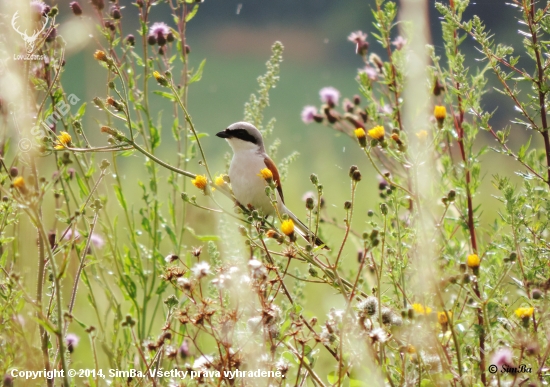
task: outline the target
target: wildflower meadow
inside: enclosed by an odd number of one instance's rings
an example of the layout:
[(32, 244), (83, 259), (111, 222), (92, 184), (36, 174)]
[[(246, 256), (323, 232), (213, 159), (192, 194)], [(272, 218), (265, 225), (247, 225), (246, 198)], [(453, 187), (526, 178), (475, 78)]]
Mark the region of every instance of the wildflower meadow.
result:
[[(387, 386), (545, 386), (550, 382), (550, 311), (546, 298), (550, 289), (550, 122), (550, 3), (532, 0), (490, 1), (508, 33), (490, 31), (485, 20), (492, 18), (467, 0), (368, 0), (360, 26), (329, 40), (320, 33), (314, 38), (350, 63), (330, 71), (308, 69), (285, 85), (285, 65), (295, 69), (303, 54), (316, 55), (292, 27), (288, 32), (239, 32), (239, 21), (256, 3), (242, 1), (231, 14), (236, 21), (226, 35), (193, 37), (203, 10), (227, 19), (221, 0), (24, 1), (0, 3), (0, 374), (2, 386), (339, 386), (354, 387)], [(269, 44), (261, 44), (263, 66), (239, 79), (228, 62), (204, 55), (210, 45), (229, 52), (257, 45), (268, 34)], [(285, 87), (289, 96), (308, 96), (290, 111), (275, 115), (279, 87)], [(334, 9), (334, 24), (346, 22), (356, 12), (345, 0)], [(326, 1), (299, 3), (311, 17)], [(240, 67), (254, 60), (244, 50), (238, 57)], [(216, 128), (201, 123), (211, 117), (226, 123)], [(327, 21), (320, 30), (328, 34), (333, 26)], [(324, 85), (311, 87), (306, 78)], [(237, 100), (244, 89), (249, 98)]]

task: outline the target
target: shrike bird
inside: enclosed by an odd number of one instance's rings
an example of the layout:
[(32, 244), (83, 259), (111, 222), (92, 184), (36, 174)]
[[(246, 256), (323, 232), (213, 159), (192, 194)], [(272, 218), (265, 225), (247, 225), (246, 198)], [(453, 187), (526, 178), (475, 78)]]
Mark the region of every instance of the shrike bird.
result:
[[(265, 190), (267, 182), (261, 177), (260, 170), (267, 168), (271, 171), (276, 187), (277, 208), (280, 214), (286, 214), (295, 223), (295, 228), (304, 239), (310, 241), (313, 234), (284, 204), (284, 197), (279, 173), (275, 164), (266, 153), (261, 133), (255, 126), (247, 122), (238, 122), (231, 125), (226, 129), (216, 134), (216, 136), (227, 140), (234, 153), (229, 170), (229, 177), (234, 196), (239, 203), (247, 207), (252, 207), (262, 212), (266, 216), (277, 214)], [(325, 244), (317, 237), (314, 243), (319, 246)]]

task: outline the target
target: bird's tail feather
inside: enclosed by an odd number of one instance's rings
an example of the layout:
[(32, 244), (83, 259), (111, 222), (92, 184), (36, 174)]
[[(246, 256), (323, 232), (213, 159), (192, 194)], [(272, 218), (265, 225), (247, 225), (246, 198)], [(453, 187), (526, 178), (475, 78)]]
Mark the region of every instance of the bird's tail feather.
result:
[(323, 249), (330, 250), (330, 248), (318, 237), (313, 235), (313, 232), (309, 230), (310, 229), (289, 210), (285, 208), (286, 213), (293, 221), (295, 225), (295, 229), (300, 236), (308, 242), (310, 243), (315, 236), (315, 242), (314, 242), (316, 246), (323, 246)]

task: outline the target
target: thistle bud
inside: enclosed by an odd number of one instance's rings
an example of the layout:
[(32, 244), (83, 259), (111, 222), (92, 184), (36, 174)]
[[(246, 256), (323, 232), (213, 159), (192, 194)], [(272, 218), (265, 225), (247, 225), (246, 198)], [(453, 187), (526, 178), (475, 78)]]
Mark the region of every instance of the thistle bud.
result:
[(163, 31), (159, 31), (157, 34), (156, 39), (159, 46), (163, 46), (165, 45), (167, 41), (166, 38), (162, 32)]
[(310, 177), (310, 181), (315, 185), (319, 184), (318, 183), (318, 178), (316, 174), (311, 174)]
[(70, 3), (70, 6), (72, 11), (75, 16), (81, 16), (82, 14), (82, 9), (80, 5), (77, 1), (74, 1)]
[(349, 176), (352, 177), (353, 173), (357, 170), (358, 170), (358, 167), (356, 165), (352, 165), (350, 168), (349, 172)]
[(16, 176), (17, 178), (19, 171), (18, 173), (18, 168), (14, 166), (10, 168), (10, 176), (15, 178)]
[(111, 17), (116, 20), (121, 19), (122, 15), (121, 16), (121, 12), (118, 6), (113, 6), (111, 9)]
[(127, 44), (131, 46), (135, 46), (135, 39), (134, 35), (130, 34), (128, 35), (127, 35), (125, 39)]

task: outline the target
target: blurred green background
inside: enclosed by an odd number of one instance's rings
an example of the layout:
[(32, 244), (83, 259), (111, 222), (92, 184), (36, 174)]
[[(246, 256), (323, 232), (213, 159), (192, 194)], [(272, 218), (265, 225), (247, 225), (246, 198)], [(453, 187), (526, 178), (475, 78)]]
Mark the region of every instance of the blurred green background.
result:
[[(280, 40), (285, 48), (279, 83), (271, 93), (271, 105), (265, 113), (266, 118), (277, 117), (275, 132), (268, 142), (280, 137), (282, 142), (276, 162), (296, 150), (301, 154), (291, 166), (287, 179), (283, 184), (287, 206), (301, 218), (305, 218), (304, 193), (312, 188), (308, 178), (315, 172), (324, 185), (328, 214), (341, 222), (344, 215), (343, 204), (349, 197), (348, 169), (353, 164), (359, 165), (364, 177), (358, 189), (354, 224), (357, 231), (363, 231), (367, 211), (378, 206), (378, 180), (368, 161), (355, 142), (320, 124), (304, 125), (299, 116), (304, 105), (320, 105), (318, 92), (322, 87), (331, 86), (339, 89), (343, 97), (350, 98), (359, 91), (355, 77), (362, 64), (361, 58), (355, 54), (353, 44), (346, 40), (350, 32), (360, 30), (369, 33), (370, 51), (385, 57), (384, 51), (371, 35), (373, 1), (355, 0), (328, 1), (324, 0), (237, 1), (233, 0), (206, 0), (188, 26), (187, 40), (191, 48), (190, 67), (196, 67), (206, 57), (206, 64), (201, 81), (190, 86), (189, 111), (198, 130), (211, 134), (202, 140), (212, 171), (225, 172), (225, 153), (230, 152), (229, 145), (213, 135), (243, 117), (243, 105), (258, 87), (256, 78), (265, 72), (265, 63), (270, 55), (270, 48), (274, 41)], [(91, 102), (93, 97), (106, 97), (106, 72), (92, 58), (93, 51), (100, 48), (95, 39), (89, 39), (88, 43), (68, 53), (64, 76), (65, 89), (88, 103), (88, 111), (84, 125), (87, 134), (97, 146), (106, 144), (105, 136), (100, 134), (97, 119), (102, 116)], [(466, 18), (477, 13), (495, 34), (496, 40), (519, 46), (521, 39), (516, 32), (518, 14), (502, 0), (481, 0), (470, 5)], [(475, 202), (482, 205), (481, 224), (490, 223), (496, 215), (497, 203), (490, 195), (497, 193), (490, 183), (492, 174), (498, 173), (512, 176), (518, 165), (512, 159), (490, 152), (482, 158), (482, 173), (486, 177)], [(136, 154), (121, 160), (121, 171), (129, 201), (136, 209), (141, 204), (136, 180), (147, 178), (143, 156)], [(156, 154), (167, 162), (176, 162), (175, 147), (170, 128), (172, 107), (164, 98), (150, 94), (153, 116), (163, 110), (162, 146)], [(500, 94), (493, 91), (484, 97), (484, 108), (489, 111), (498, 109), (492, 122), (496, 130), (505, 127), (513, 116), (512, 104)], [(342, 303), (341, 296), (318, 292), (319, 286), (308, 284), (306, 308), (321, 315)], [(124, 34), (132, 33), (138, 37), (135, 7), (128, 1), (120, 1), (124, 6), (122, 23)], [(216, 218), (194, 210), (189, 223), (200, 232), (212, 232)], [(433, 42), (439, 56), (443, 54), (440, 19), (431, 1), (430, 12)], [(173, 27), (169, 7), (160, 3), (152, 12), (151, 22), (163, 21)], [(463, 45), (469, 65), (474, 68), (483, 65), (475, 60), (481, 57), (468, 37)], [(356, 266), (356, 246), (352, 240), (345, 252), (346, 269)], [(342, 231), (326, 225), (324, 231), (333, 247), (341, 240)], [(518, 127), (514, 127), (512, 138), (515, 145), (525, 142), (530, 134)], [(59, 3), (62, 23), (75, 17), (70, 13), (67, 0)], [(87, 310), (86, 291), (79, 294), (75, 316)], [(479, 147), (496, 143), (485, 133), (481, 133)], [(118, 206), (113, 192), (102, 191), (111, 197), (109, 205), (114, 209)], [(87, 20), (93, 12), (88, 4), (82, 4)], [(202, 173), (195, 159), (189, 168), (192, 172)], [(224, 201), (229, 209), (232, 204)], [(520, 64), (531, 65), (524, 60)], [(537, 137), (532, 145), (537, 146)]]

